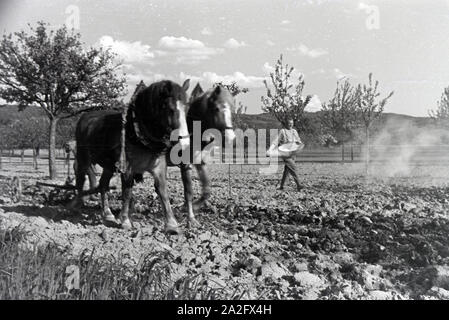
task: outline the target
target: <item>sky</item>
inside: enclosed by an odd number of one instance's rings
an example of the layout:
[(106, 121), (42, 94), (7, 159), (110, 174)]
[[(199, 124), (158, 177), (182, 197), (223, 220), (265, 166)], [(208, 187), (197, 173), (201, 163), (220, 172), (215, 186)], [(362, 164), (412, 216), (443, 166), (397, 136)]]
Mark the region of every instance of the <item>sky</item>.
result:
[(366, 83), (370, 72), (379, 80), (381, 93), (385, 95), (394, 90), (394, 94), (384, 111), (426, 117), (429, 109), (435, 108), (444, 88), (449, 85), (449, 0), (401, 0), (373, 1), (339, 0), (163, 0), (0, 0), (0, 32), (4, 34), (27, 29), (29, 23), (33, 25), (40, 20), (48, 22), (55, 28), (65, 24), (79, 31), (86, 46), (100, 46), (110, 49), (120, 56), (130, 92), (141, 79), (147, 84), (162, 79), (171, 79), (179, 83), (190, 77), (193, 87), (197, 81), (205, 88), (210, 88), (214, 82), (228, 83), (235, 81), (241, 86), (249, 88), (249, 92), (239, 97), (250, 114), (261, 113), (261, 96), (267, 94), (262, 81), (268, 78), (279, 56), (283, 53), (284, 61), (295, 68), (295, 76), (303, 75), (306, 83), (304, 94), (314, 95), (308, 110), (315, 111), (334, 94), (337, 82), (347, 78), (352, 84)]

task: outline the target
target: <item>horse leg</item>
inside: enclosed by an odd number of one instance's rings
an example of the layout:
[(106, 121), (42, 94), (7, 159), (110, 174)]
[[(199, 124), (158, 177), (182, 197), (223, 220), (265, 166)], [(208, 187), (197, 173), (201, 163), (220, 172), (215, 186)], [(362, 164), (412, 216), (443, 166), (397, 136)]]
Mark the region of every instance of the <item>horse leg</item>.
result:
[(84, 200), (82, 195), (85, 179), (86, 172), (89, 165), (87, 162), (77, 160), (74, 165), (76, 181), (76, 187), (77, 193), (75, 197), (67, 207), (70, 209), (78, 209), (84, 205)]
[(131, 221), (129, 217), (129, 211), (132, 198), (132, 189), (134, 182), (133, 175), (128, 172), (121, 175), (122, 191), (122, 209), (120, 215), (121, 227), (126, 230), (132, 229)]
[[(115, 217), (112, 213), (109, 206), (108, 196), (108, 192), (110, 180), (112, 178), (113, 174), (111, 171), (104, 169), (101, 177), (99, 186), (101, 195), (102, 215), (103, 220), (106, 222), (111, 222), (115, 223), (116, 221)], [(91, 183), (91, 189), (93, 185)]]
[(156, 166), (151, 172), (153, 176), (154, 180), (154, 185), (157, 193), (161, 202), (162, 207), (165, 215), (165, 232), (171, 234), (179, 234), (179, 229), (178, 224), (175, 218), (169, 201), (168, 194), (166, 177), (167, 171), (167, 165), (165, 161), (165, 157), (163, 157), (163, 160), (159, 162)]
[(191, 175), (192, 168), (191, 165), (187, 165), (183, 164), (181, 166), (181, 173), (184, 190), (185, 204), (186, 210), (187, 208), (188, 218), (188, 226), (189, 228), (193, 227), (197, 227), (201, 224), (196, 220), (194, 216), (192, 200), (193, 198), (193, 191)]
[(97, 186), (96, 175), (95, 168), (93, 164), (92, 164), (88, 167), (87, 172), (88, 177), (90, 188), (91, 189), (95, 189)]
[(196, 164), (195, 166), (199, 176), (200, 181), (202, 188), (202, 194), (199, 200), (195, 201), (194, 206), (193, 205), (194, 210), (199, 210), (209, 198), (211, 193), (210, 186), (210, 179), (209, 179), (207, 170), (206, 165), (202, 163), (203, 164)]

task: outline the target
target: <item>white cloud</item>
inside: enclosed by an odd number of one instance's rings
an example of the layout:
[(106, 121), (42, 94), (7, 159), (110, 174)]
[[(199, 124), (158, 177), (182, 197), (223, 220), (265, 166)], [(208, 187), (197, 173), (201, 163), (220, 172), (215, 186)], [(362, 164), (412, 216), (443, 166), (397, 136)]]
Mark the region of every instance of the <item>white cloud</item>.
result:
[(274, 42), (270, 40), (266, 40), (266, 44), (269, 46), (273, 46), (276, 44)]
[(213, 34), (213, 33), (209, 27), (205, 27), (201, 30), (201, 34), (204, 35), (208, 36)]
[(248, 45), (243, 41), (239, 41), (233, 38), (229, 38), (223, 45), (227, 48), (234, 49), (246, 46)]
[(223, 52), (223, 48), (213, 48), (207, 47), (202, 41), (182, 37), (164, 36), (159, 40), (158, 45), (161, 50), (156, 50), (155, 53), (157, 56), (162, 58), (167, 57), (178, 64), (196, 64), (211, 58), (211, 56), (219, 54)]
[(336, 80), (341, 80), (345, 78), (348, 78), (352, 76), (353, 75), (349, 74), (343, 72), (339, 69), (338, 68), (334, 68), (333, 71), (334, 76), (338, 79)]
[(269, 74), (274, 72), (275, 71), (275, 67), (271, 66), (269, 62), (265, 62), (263, 66), (263, 70), (265, 74), (269, 75)]
[(281, 25), (287, 25), (291, 23), (291, 21), (289, 20), (282, 20), (281, 23)]
[(305, 110), (309, 112), (315, 112), (321, 110), (322, 104), (322, 103), (317, 95), (313, 95), (310, 101), (306, 107)]
[(180, 82), (182, 82), (186, 80), (186, 79), (190, 79), (191, 81), (191, 83), (190, 87), (193, 88), (193, 84), (192, 82), (201, 82), (203, 79), (199, 76), (190, 75), (183, 72), (180, 72), (179, 74), (179, 78)]
[(365, 10), (370, 8), (371, 6), (368, 5), (362, 2), (358, 4), (358, 9), (361, 10)]
[(205, 47), (204, 43), (198, 40), (196, 40), (188, 38), (182, 36), (182, 37), (165, 36), (160, 39), (158, 43), (159, 47), (163, 48), (164, 49), (197, 49), (205, 48)]
[[(275, 67), (270, 64), (269, 62), (265, 62), (262, 68), (265, 74), (268, 75), (275, 72)], [(295, 68), (292, 72), (291, 77), (292, 81), (296, 81), (300, 76), (304, 76), (305, 75), (296, 69)]]
[(288, 46), (287, 51), (299, 52), (301, 55), (306, 56), (312, 58), (317, 58), (324, 55), (326, 55), (329, 53), (325, 50), (320, 48), (313, 49), (309, 48), (305, 45), (303, 44), (298, 45), (300, 46), (293, 47), (289, 47)]
[(148, 85), (154, 82), (170, 78), (165, 75), (165, 74), (149, 72), (143, 73), (137, 72), (133, 72), (135, 73), (130, 73), (126, 75), (129, 90), (133, 90), (130, 92), (132, 93), (134, 89), (134, 86), (142, 80)]
[(150, 49), (152, 48), (148, 45), (143, 44), (139, 41), (133, 42), (114, 40), (111, 36), (105, 35), (99, 39), (99, 44), (103, 47), (109, 49), (113, 52), (120, 56), (124, 61), (124, 63), (149, 62), (155, 57), (154, 53)]

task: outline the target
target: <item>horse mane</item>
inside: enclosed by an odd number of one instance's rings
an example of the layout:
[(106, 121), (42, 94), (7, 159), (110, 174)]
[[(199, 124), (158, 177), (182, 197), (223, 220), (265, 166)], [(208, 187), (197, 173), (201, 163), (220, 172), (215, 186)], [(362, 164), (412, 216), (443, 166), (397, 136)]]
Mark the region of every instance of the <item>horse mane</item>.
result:
[[(170, 138), (171, 130), (161, 124), (160, 118), (165, 99), (172, 96), (176, 100), (185, 100), (185, 93), (179, 85), (169, 80), (164, 80), (152, 84), (147, 87), (136, 88), (134, 103), (131, 103), (126, 116), (127, 135), (131, 140), (138, 141), (143, 139), (147, 142), (145, 146), (157, 152), (161, 152), (168, 149), (171, 144)], [(136, 127), (133, 123), (137, 123), (137, 126), (140, 132), (136, 132)], [(139, 135), (144, 136), (139, 138)]]

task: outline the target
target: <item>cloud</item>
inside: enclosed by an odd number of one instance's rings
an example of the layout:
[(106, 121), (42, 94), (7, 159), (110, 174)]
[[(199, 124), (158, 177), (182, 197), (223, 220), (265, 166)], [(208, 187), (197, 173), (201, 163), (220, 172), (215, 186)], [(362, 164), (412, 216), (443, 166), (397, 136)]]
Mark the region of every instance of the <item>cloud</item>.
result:
[(305, 45), (303, 44), (298, 45), (300, 46), (293, 47), (289, 47), (286, 49), (287, 51), (298, 52), (302, 55), (305, 56), (312, 58), (317, 58), (324, 55), (326, 55), (329, 53), (325, 50), (320, 48), (313, 49), (309, 48)]
[(208, 36), (213, 34), (213, 33), (210, 28), (206, 27), (205, 27), (201, 30), (201, 34), (204, 35)]
[[(269, 62), (265, 62), (262, 68), (265, 74), (268, 75), (275, 72), (275, 67), (270, 64)], [(291, 78), (292, 81), (296, 81), (300, 76), (303, 76), (304, 78), (304, 74), (298, 70), (296, 69), (295, 69), (292, 71)]]
[(275, 67), (271, 65), (270, 64), (269, 62), (265, 62), (262, 68), (263, 68), (264, 73), (268, 75), (271, 73), (274, 73), (275, 69)]
[(155, 57), (154, 53), (150, 49), (152, 48), (148, 45), (143, 44), (140, 41), (132, 42), (117, 40), (113, 39), (111, 36), (105, 35), (99, 39), (99, 44), (103, 47), (109, 49), (113, 52), (120, 56), (124, 61), (124, 63), (149, 62)]
[(148, 85), (154, 82), (156, 82), (164, 79), (168, 79), (167, 75), (159, 73), (147, 72), (143, 73), (139, 72), (134, 72), (132, 73), (128, 73), (126, 76), (129, 90), (133, 90), (131, 92), (132, 94), (134, 87), (134, 85), (138, 83), (142, 80)]
[(310, 101), (307, 105), (305, 109), (306, 111), (311, 112), (315, 112), (321, 110), (322, 106), (322, 102), (321, 101), (317, 95), (313, 95)]
[(245, 42), (236, 40), (237, 39), (231, 38), (230, 38), (222, 45), (227, 48), (234, 49), (246, 46), (248, 45)]
[(270, 40), (266, 40), (266, 44), (269, 46), (273, 46), (276, 44), (274, 42)]
[(287, 25), (291, 23), (291, 21), (289, 20), (282, 20), (280, 24), (283, 25)]
[(213, 56), (221, 53), (225, 50), (221, 48), (215, 48), (207, 47), (204, 43), (199, 40), (196, 40), (184, 37), (163, 36), (159, 41), (157, 46), (161, 49), (155, 51), (156, 56), (163, 58), (166, 57), (172, 59), (177, 64), (196, 64), (209, 59)]
[(334, 76), (338, 79), (336, 80), (342, 80), (344, 78), (348, 78), (352, 77), (352, 75), (347, 73), (342, 72), (340, 69), (336, 68), (334, 68), (333, 71)]
[(196, 40), (188, 38), (182, 36), (182, 37), (165, 36), (160, 39), (158, 43), (159, 47), (163, 48), (164, 49), (197, 49), (205, 48), (205, 47), (204, 43), (198, 40)]

